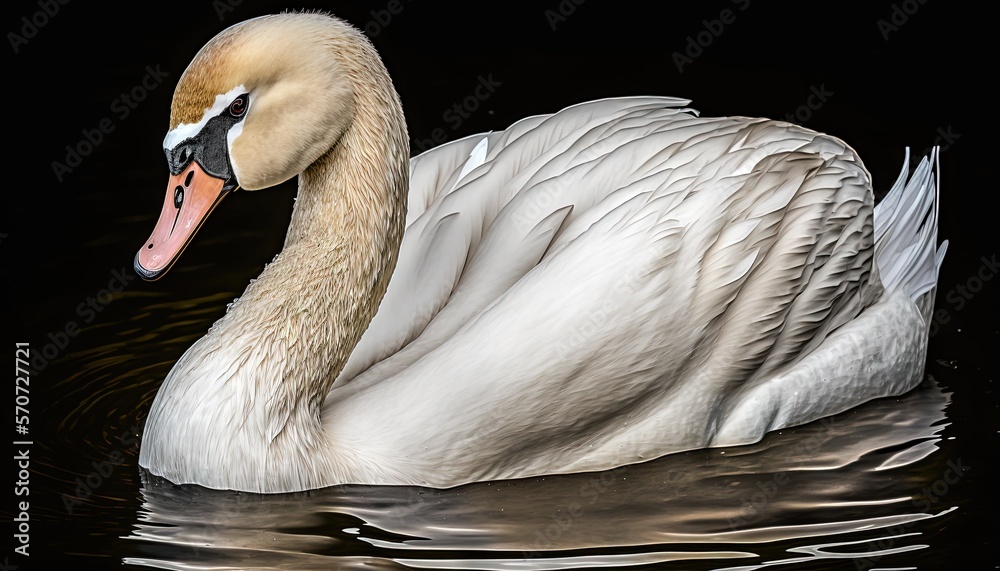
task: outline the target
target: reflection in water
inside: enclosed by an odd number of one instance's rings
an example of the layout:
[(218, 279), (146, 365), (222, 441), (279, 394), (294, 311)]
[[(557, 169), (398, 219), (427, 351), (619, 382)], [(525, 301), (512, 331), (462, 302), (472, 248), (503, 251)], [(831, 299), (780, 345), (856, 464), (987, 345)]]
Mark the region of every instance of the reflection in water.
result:
[(447, 490), (389, 486), (341, 486), (295, 494), (257, 495), (175, 485), (150, 475), (144, 478), (138, 521), (129, 539), (135, 542), (125, 563), (172, 569), (252, 568), (257, 569), (535, 569), (602, 568), (660, 563), (671, 568), (741, 569), (778, 568), (881, 568), (913, 565), (927, 546), (920, 539), (955, 509), (930, 492), (961, 478), (961, 468), (938, 450), (949, 397), (931, 380), (902, 398), (881, 400), (805, 426), (774, 433), (756, 445), (693, 451), (604, 472), (473, 484)]

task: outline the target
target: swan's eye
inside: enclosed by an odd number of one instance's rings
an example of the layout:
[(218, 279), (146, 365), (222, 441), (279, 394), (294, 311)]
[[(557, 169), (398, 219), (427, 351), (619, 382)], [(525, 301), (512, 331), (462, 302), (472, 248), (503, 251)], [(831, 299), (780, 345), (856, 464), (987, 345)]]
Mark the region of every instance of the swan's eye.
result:
[(248, 95), (244, 94), (236, 98), (229, 106), (229, 113), (235, 117), (241, 117), (246, 112), (248, 105)]

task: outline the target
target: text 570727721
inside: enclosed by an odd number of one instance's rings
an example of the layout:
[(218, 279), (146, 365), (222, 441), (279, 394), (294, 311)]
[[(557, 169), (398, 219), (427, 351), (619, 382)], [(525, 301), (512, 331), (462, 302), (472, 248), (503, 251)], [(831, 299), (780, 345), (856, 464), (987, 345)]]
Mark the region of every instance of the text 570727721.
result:
[(28, 343), (16, 343), (15, 352), (15, 420), (14, 425), (16, 436), (13, 443), (17, 453), (14, 457), (16, 479), (14, 488), (16, 508), (13, 512), (17, 514), (14, 519), (15, 531), (14, 537), (18, 545), (14, 551), (24, 556), (29, 556), (30, 532), (29, 504), (30, 462), (30, 446), (32, 442), (27, 439), (29, 431), (29, 394), (30, 377), (28, 367), (30, 348)]

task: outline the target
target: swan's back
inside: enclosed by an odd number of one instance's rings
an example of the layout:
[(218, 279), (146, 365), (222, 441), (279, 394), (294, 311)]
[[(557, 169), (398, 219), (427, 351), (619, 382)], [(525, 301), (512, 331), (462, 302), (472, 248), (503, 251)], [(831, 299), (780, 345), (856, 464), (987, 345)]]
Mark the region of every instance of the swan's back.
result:
[[(847, 408), (834, 397), (828, 407), (794, 411), (782, 409), (781, 399), (748, 405), (821, 347), (832, 334), (867, 311), (875, 316), (887, 298), (878, 274), (871, 178), (852, 149), (838, 139), (783, 122), (745, 118), (702, 118), (679, 99), (641, 97), (595, 101), (520, 121), (508, 129), (447, 144), (412, 159), (408, 223), (396, 271), (376, 317), (352, 355), (327, 402), (328, 411), (372, 442), (393, 441), (392, 432), (431, 417), (442, 424), (411, 445), (440, 450), (457, 441), (490, 443), (476, 459), (436, 457), (454, 470), (443, 482), (588, 469), (649, 458), (674, 450), (745, 440), (782, 422), (795, 423)], [(365, 399), (380, 400), (386, 410), (368, 423), (351, 415)], [(884, 383), (854, 391), (866, 400), (899, 387)], [(846, 384), (868, 383), (858, 371), (833, 371)], [(891, 235), (908, 244), (919, 230)], [(428, 403), (420, 395), (441, 395), (444, 402)], [(821, 364), (839, 367), (832, 353)], [(823, 395), (840, 386), (832, 380)]]
[[(784, 336), (772, 361), (776, 363), (797, 352), (795, 342), (847, 320), (879, 295), (878, 279), (870, 279), (872, 251), (872, 197), (868, 175), (852, 150), (838, 140), (793, 125), (760, 119), (698, 117), (682, 100), (667, 98), (623, 98), (584, 103), (552, 115), (527, 118), (501, 132), (466, 138), (413, 158), (407, 232), (400, 263), (381, 310), (345, 370), (342, 381), (389, 355), (402, 362), (397, 350), (422, 334), (433, 317), (436, 325), (456, 309), (452, 304), (470, 298), (437, 339), (446, 339), (463, 323), (495, 300), (543, 259), (552, 257), (603, 219), (607, 233), (589, 238), (604, 241), (615, 235), (614, 225), (644, 227), (640, 217), (657, 216), (664, 231), (672, 226), (682, 233), (683, 251), (673, 252), (683, 265), (672, 279), (694, 270), (705, 275), (688, 275), (694, 323), (706, 323), (742, 289), (753, 288), (753, 295), (742, 294), (735, 307), (741, 314), (767, 312), (775, 304), (783, 305), (769, 319), (770, 328), (783, 326), (787, 312), (800, 327)], [(456, 299), (477, 274), (493, 282)], [(481, 166), (469, 172), (470, 152), (487, 147)], [(395, 344), (373, 335), (392, 328)], [(463, 272), (474, 261), (481, 272)], [(813, 315), (813, 320), (797, 319), (799, 314)], [(772, 282), (788, 291), (766, 288)], [(745, 366), (761, 370), (752, 360)]]

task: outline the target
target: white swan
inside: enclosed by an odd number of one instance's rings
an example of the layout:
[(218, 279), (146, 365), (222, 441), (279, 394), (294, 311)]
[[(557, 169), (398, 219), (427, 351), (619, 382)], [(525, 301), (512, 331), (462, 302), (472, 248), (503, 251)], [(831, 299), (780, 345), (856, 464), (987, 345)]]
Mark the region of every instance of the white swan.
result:
[(935, 168), (925, 159), (908, 181), (905, 170), (886, 199), (874, 210), (869, 174), (851, 148), (837, 139), (783, 122), (746, 118), (700, 118), (679, 98), (641, 97), (595, 101), (523, 120), (505, 130), (455, 141), (408, 160), (408, 141), (398, 96), (374, 49), (359, 30), (320, 14), (283, 14), (238, 23), (209, 42), (192, 61), (175, 90), (165, 148), (172, 173), (160, 221), (136, 258), (136, 271), (153, 280), (172, 264), (213, 207), (230, 189), (265, 189), (299, 174), (299, 192), (283, 250), (218, 322), (174, 366), (155, 398), (144, 429), (139, 463), (173, 482), (260, 492), (304, 490), (342, 483), (414, 484), (444, 487), (475, 481), (605, 469), (687, 449), (752, 442), (774, 429), (807, 422), (915, 386), (922, 377), (930, 311), (943, 249), (936, 246)]

